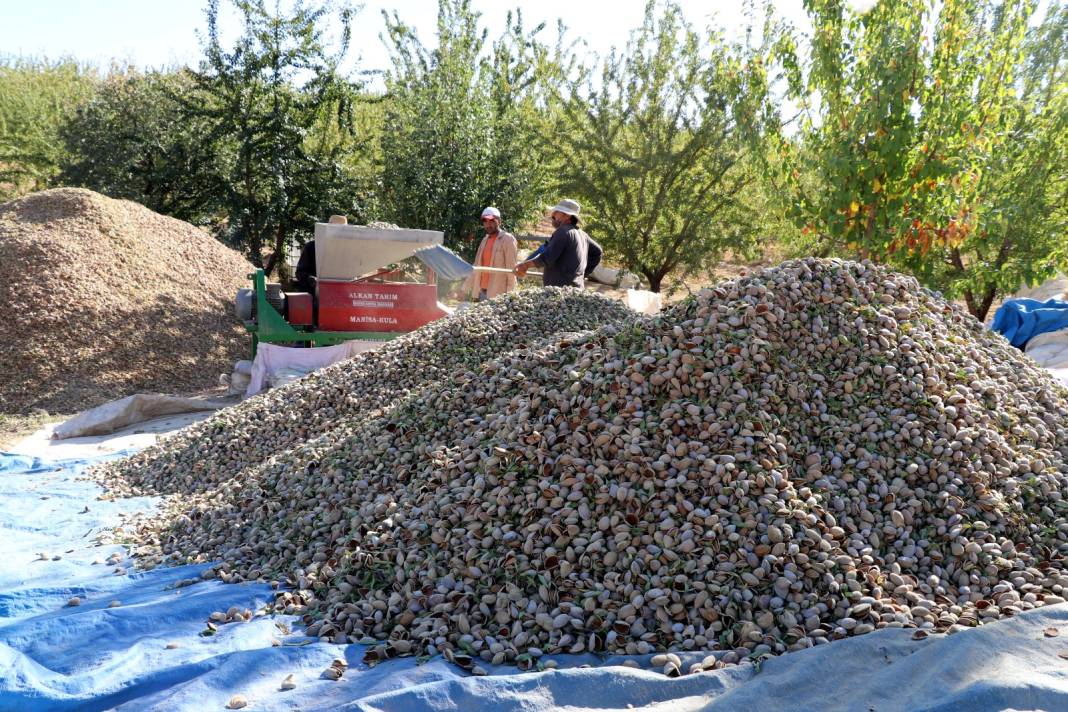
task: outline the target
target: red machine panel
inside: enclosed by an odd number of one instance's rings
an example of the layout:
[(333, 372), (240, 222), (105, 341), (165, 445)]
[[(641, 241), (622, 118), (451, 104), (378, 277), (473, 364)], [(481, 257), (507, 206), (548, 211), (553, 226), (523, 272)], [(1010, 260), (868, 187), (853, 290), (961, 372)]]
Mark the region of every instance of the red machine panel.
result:
[(312, 294), (305, 292), (286, 292), (285, 297), (286, 312), (285, 316), (288, 323), (299, 326), (307, 326), (313, 324), (313, 303)]
[(408, 283), (395, 283), (337, 282), (319, 281), (319, 330), (326, 331), (410, 332), (446, 314), (437, 304), (437, 287), (433, 285)]

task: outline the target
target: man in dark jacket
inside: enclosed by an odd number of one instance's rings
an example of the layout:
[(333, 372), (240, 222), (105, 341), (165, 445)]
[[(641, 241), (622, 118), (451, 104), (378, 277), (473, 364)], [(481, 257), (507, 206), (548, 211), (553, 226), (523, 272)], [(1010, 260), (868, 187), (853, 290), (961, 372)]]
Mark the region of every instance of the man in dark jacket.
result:
[(310, 240), (302, 246), (301, 253), (295, 271), (294, 287), (299, 291), (309, 292), (314, 295), (316, 291), (315, 287), (316, 267), (315, 244), (314, 240)]
[[(599, 265), (603, 254), (603, 248), (591, 237), (587, 236), (589, 241), (586, 267), (584, 273), (584, 278), (588, 280)], [(547, 241), (541, 244), (538, 248), (527, 257), (527, 261), (533, 263), (544, 251), (547, 245)]]
[[(316, 296), (316, 288), (317, 266), (314, 240), (310, 240), (303, 245), (299, 259), (295, 269), (294, 287), (299, 291), (308, 292)], [(331, 215), (328, 220), (328, 224), (347, 225), (347, 217), (340, 215)]]
[(539, 250), (533, 256), (516, 267), (516, 272), (522, 276), (533, 266), (540, 266), (543, 271), (543, 286), (567, 287), (571, 286), (583, 288), (585, 278), (592, 269), (587, 270), (587, 263), (592, 259), (594, 267), (600, 261), (601, 247), (593, 242), (585, 232), (578, 227), (580, 207), (576, 201), (563, 199), (553, 208), (550, 217), (555, 230), (543, 249)]

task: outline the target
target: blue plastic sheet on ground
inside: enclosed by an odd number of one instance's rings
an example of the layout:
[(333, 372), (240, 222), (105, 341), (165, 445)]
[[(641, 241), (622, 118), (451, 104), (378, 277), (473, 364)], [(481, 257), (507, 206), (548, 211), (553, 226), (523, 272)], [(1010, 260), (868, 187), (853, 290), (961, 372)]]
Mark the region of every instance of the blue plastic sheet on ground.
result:
[(990, 328), (1005, 336), (1013, 346), (1022, 349), (1030, 339), (1039, 334), (1068, 328), (1068, 302), (1052, 299), (1045, 301), (1023, 298), (1006, 300), (996, 312)]
[[(560, 669), (534, 673), (486, 665), (492, 674), (476, 678), (441, 660), (396, 659), (368, 669), (362, 662), (364, 646), (327, 644), (305, 638), (293, 616), (257, 616), (249, 622), (219, 625), (216, 635), (203, 636), (210, 613), (234, 606), (256, 610), (273, 597), (269, 586), (261, 584), (226, 585), (211, 579), (180, 587), (175, 584), (200, 576), (203, 565), (136, 572), (120, 546), (94, 544), (102, 532), (121, 523), (122, 515), (155, 507), (153, 498), (98, 501), (99, 487), (77, 477), (91, 461), (46, 462), (40, 459), (0, 454), (0, 710), (222, 710), (234, 694), (246, 697), (249, 710), (355, 710), (385, 712), (522, 710), (526, 712), (564, 708), (577, 711), (652, 710), (932, 710), (1068, 709), (1068, 645), (1068, 603), (954, 635), (912, 640), (912, 630), (886, 630), (745, 666), (671, 679), (657, 672), (620, 667), (623, 657), (557, 656)], [(320, 677), (336, 657), (346, 658), (350, 668), (339, 682)], [(298, 687), (282, 692), (280, 682), (292, 673)], [(117, 564), (96, 563), (117, 552), (123, 557)], [(683, 654), (684, 669), (704, 655)], [(1067, 637), (1045, 637), (1043, 630), (1052, 626)], [(67, 605), (73, 595), (82, 599), (79, 606)], [(647, 668), (648, 655), (634, 659)]]

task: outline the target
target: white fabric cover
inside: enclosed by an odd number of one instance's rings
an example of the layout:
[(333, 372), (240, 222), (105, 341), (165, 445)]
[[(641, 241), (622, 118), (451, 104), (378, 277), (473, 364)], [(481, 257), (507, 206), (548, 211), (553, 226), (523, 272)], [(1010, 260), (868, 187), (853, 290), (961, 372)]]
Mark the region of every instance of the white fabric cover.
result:
[(350, 358), (356, 354), (377, 349), (387, 342), (377, 341), (351, 340), (338, 345), (308, 348), (298, 348), (266, 343), (259, 344), (256, 356), (252, 364), (251, 377), (246, 393), (246, 397), (254, 395), (266, 389), (273, 375), (285, 368), (290, 376), (295, 370), (306, 374), (340, 361)]
[(1068, 368), (1068, 329), (1061, 330), (1039, 334), (1028, 341), (1024, 351), (1035, 360), (1039, 365), (1049, 369)]
[(199, 399), (160, 394), (136, 394), (109, 402), (83, 412), (66, 421), (55, 428), (52, 435), (53, 439), (63, 439), (108, 434), (134, 424), (165, 416), (191, 412), (220, 409), (233, 403), (222, 403)]

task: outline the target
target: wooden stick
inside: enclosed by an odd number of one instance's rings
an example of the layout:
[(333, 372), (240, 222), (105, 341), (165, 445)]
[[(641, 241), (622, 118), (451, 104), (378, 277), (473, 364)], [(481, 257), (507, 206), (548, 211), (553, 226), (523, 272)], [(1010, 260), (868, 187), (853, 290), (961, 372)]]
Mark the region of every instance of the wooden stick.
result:
[[(474, 271), (483, 272), (509, 274), (514, 274), (513, 270), (505, 268), (500, 268), (480, 266), (473, 266)], [(527, 271), (526, 276), (542, 276), (541, 272)]]

